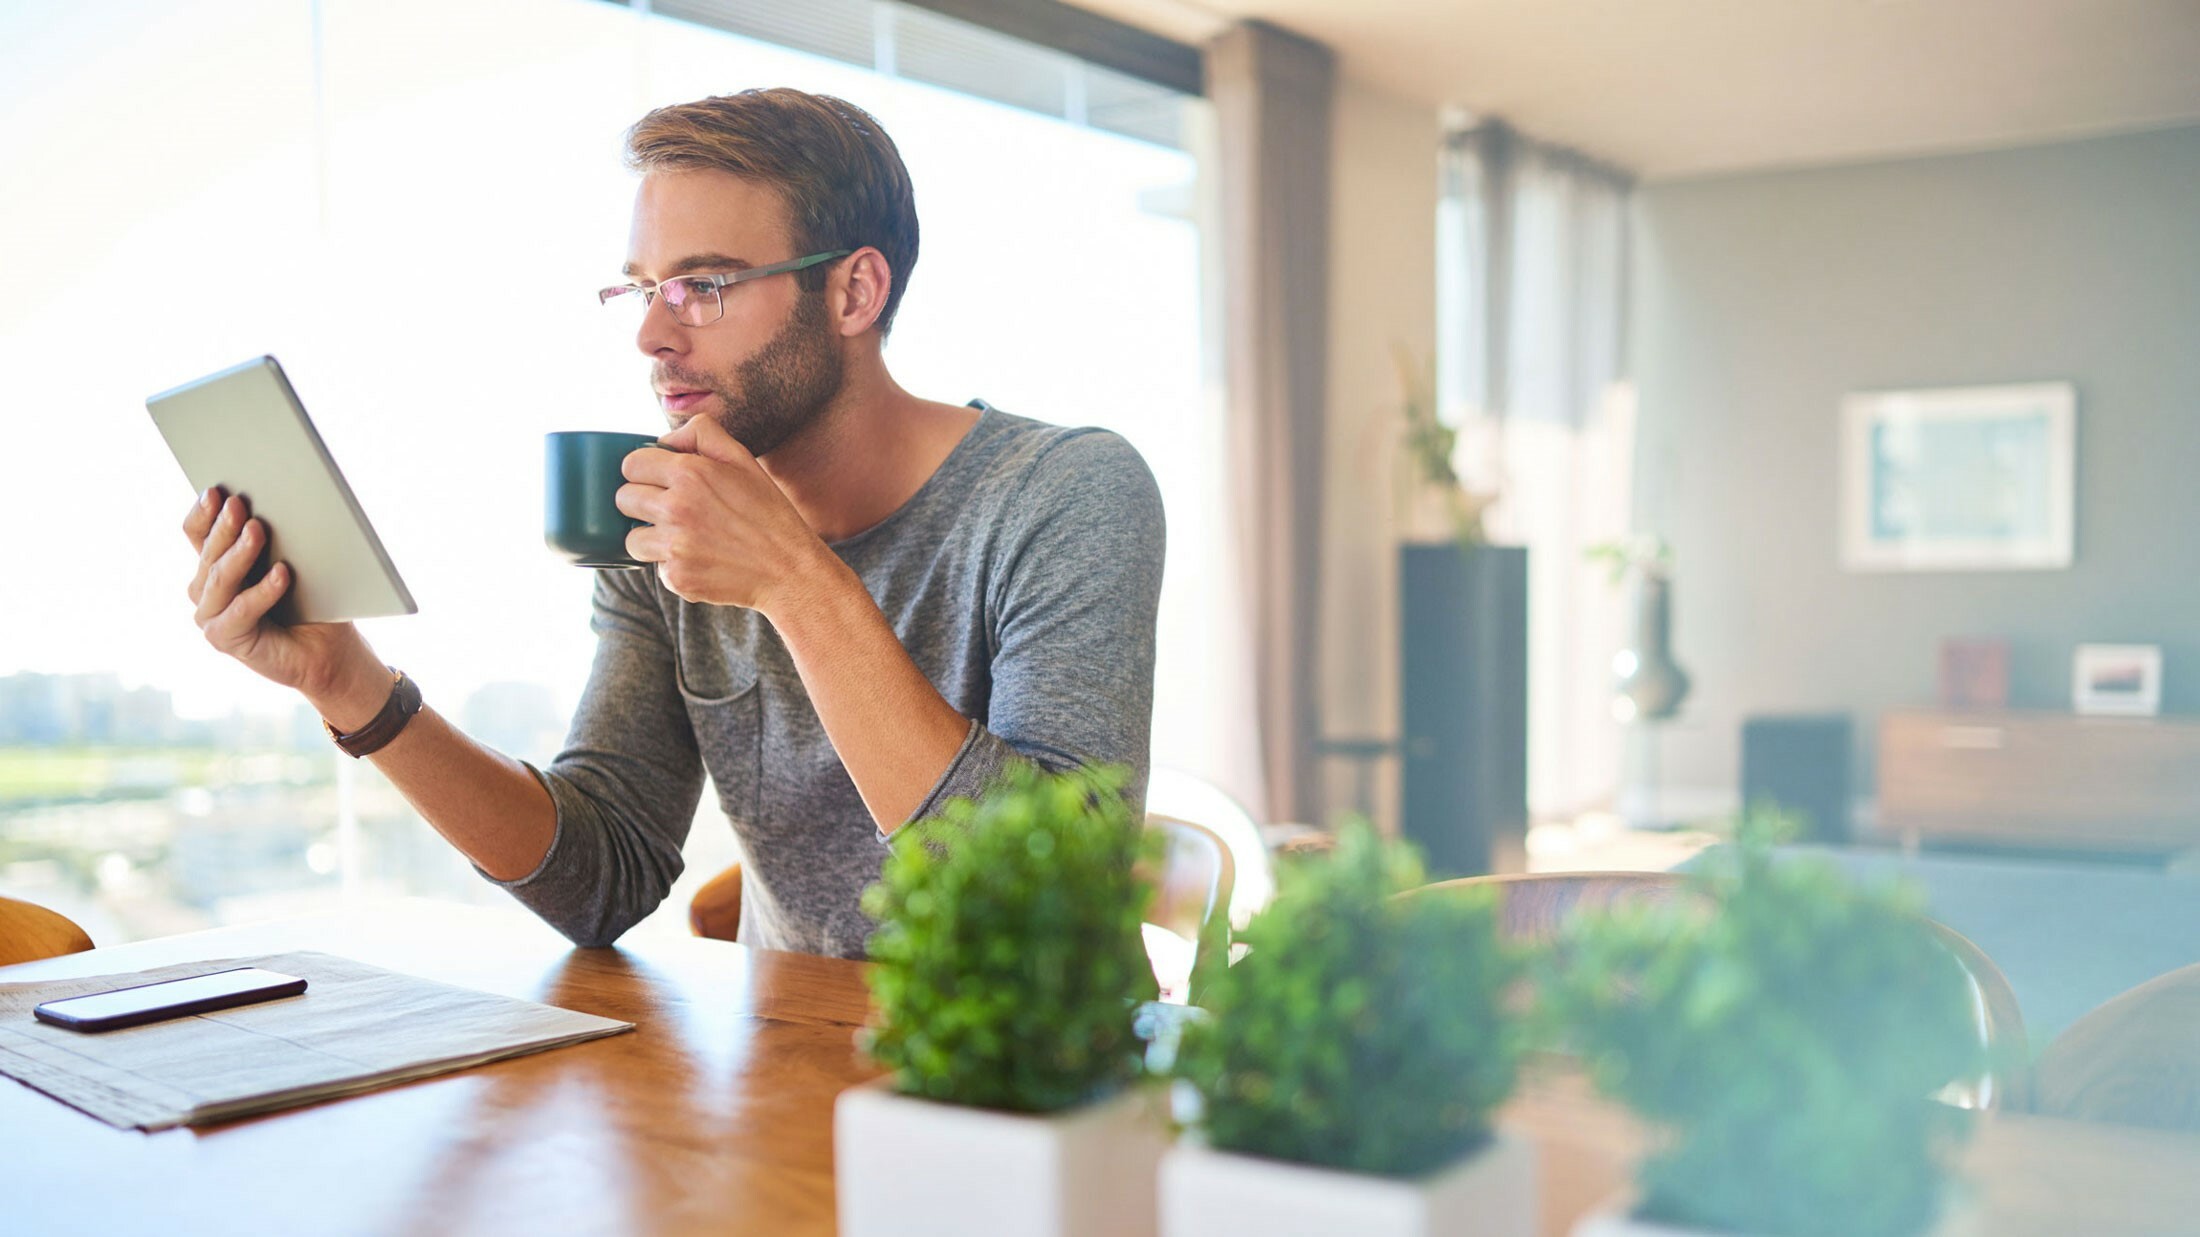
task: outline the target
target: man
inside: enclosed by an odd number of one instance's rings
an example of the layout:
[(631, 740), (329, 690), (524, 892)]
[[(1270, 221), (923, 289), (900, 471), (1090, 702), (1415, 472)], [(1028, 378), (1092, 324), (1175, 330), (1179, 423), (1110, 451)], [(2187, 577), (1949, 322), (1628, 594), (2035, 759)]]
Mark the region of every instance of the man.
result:
[(640, 311), (637, 337), (672, 432), (625, 461), (619, 509), (648, 523), (627, 540), (645, 570), (599, 574), (593, 599), (596, 663), (563, 752), (542, 770), (487, 749), (461, 733), (378, 660), (352, 624), (275, 626), (264, 617), (291, 583), (287, 564), (240, 588), (267, 535), (240, 500), (210, 490), (184, 521), (200, 561), (189, 591), (208, 642), (265, 677), (300, 690), (348, 752), (367, 753), (431, 826), (577, 944), (606, 945), (659, 904), (682, 867), (680, 852), (707, 771), (745, 852), (741, 939), (762, 947), (861, 957), (870, 926), (857, 905), (898, 827), (984, 789), (1011, 759), (1129, 765), (1134, 804), (1144, 796), (1163, 529), (1158, 492), (1141, 458), (1118, 436), (915, 398), (890, 377), (880, 353), (918, 252), (910, 181), (893, 144), (866, 112), (831, 97), (767, 89), (656, 110), (628, 133), (628, 162), (640, 175), (626, 274), (602, 299)]

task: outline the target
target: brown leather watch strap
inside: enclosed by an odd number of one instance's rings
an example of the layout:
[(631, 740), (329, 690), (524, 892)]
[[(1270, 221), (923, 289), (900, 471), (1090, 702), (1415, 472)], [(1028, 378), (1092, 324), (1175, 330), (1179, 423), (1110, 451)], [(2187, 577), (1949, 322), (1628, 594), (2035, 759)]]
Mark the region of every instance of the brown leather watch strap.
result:
[(377, 715), (362, 728), (349, 734), (342, 734), (324, 718), (323, 728), (340, 749), (355, 758), (367, 756), (379, 750), (395, 739), (424, 704), (418, 686), (401, 671), (391, 668), (393, 683), (390, 695)]

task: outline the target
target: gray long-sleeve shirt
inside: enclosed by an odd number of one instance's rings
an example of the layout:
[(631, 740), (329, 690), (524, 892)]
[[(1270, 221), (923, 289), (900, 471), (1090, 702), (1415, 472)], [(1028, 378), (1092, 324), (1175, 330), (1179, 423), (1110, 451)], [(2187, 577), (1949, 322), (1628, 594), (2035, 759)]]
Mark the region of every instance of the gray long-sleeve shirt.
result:
[[(536, 773), (556, 803), (556, 835), (538, 870), (504, 887), (579, 945), (607, 944), (656, 907), (683, 868), (681, 852), (707, 772), (745, 853), (740, 939), (758, 947), (861, 958), (871, 925), (858, 906), (862, 890), (878, 877), (888, 847), (844, 768), (777, 633), (757, 611), (682, 601), (649, 570), (599, 573), (591, 622), (599, 640), (591, 677), (561, 754)], [(972, 725), (960, 750), (911, 819), (933, 816), (951, 798), (978, 794), (1017, 756), (1059, 769), (1087, 761), (1129, 766), (1134, 807), (1142, 801), (1149, 757), (1156, 608), (1162, 573), (1164, 526), (1159, 492), (1141, 456), (1115, 433), (1050, 426), (973, 402), (981, 417), (923, 487), (885, 521), (832, 547), (863, 581), (918, 668)]]

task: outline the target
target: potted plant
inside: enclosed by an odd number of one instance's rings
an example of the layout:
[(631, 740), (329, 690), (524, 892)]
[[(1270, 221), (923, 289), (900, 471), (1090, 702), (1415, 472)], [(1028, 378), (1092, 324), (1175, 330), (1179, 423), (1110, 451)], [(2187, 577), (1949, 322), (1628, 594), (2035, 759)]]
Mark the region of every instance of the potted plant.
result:
[(1136, 1003), (1158, 996), (1139, 927), (1149, 888), (1133, 870), (1143, 841), (1114, 769), (1052, 774), (1021, 764), (979, 801), (955, 801), (933, 820), (905, 827), (863, 905), (878, 926), (869, 943), (875, 1016), (860, 1045), (889, 1075), (840, 1095), (834, 1117), (840, 1231), (851, 1236), (940, 1234), (1137, 1235), (1154, 1229), (1153, 1178), (1166, 1136), (1150, 1096), (1138, 1087), (1144, 1047), (1132, 1032)]
[(1562, 1044), (1581, 1055), (1600, 1089), (1650, 1122), (1658, 1137), (1636, 1174), (1638, 1204), (1616, 1206), (1576, 1227), (1576, 1237), (1707, 1232), (1789, 1237), (1820, 1234), (1867, 1237), (1925, 1232), (1939, 1220), (1948, 1196), (1942, 1158), (1967, 1129), (1963, 1113), (1927, 1098), (1946, 1084), (1979, 1068), (1984, 1057), (1961, 964), (1938, 942), (1907, 891), (1859, 889), (1829, 862), (1773, 856), (1773, 843), (1790, 826), (1775, 814), (1746, 816), (1732, 845), (1711, 853), (1694, 882), (1701, 901), (1584, 913), (1546, 959), (1541, 1002)]
[(1204, 1001), (1208, 1016), (1185, 1027), (1169, 1070), (1197, 1100), (1184, 1137), (1163, 1161), (1160, 1188), (1164, 1237), (1353, 1233), (1381, 1237), (1471, 1233), (1525, 1236), (1537, 1230), (1533, 1146), (1493, 1132), (1489, 1115), (1513, 1088), (1522, 1041), (1520, 1022), (1506, 1006), (1523, 966), (1497, 935), (1496, 904), (1486, 891), (1395, 897), (1421, 882), (1419, 859), (1405, 846), (1384, 844), (1362, 823), (1345, 829), (1335, 850), (1287, 863), (1276, 899), (1243, 932), (1249, 953), (1214, 979)]
[(1484, 517), (1499, 496), (1495, 489), (1470, 489), (1458, 471), (1456, 456), (1459, 450), (1458, 429), (1444, 422), (1437, 410), (1436, 382), (1433, 363), (1417, 363), (1407, 346), (1394, 342), (1393, 359), (1400, 383), (1402, 427), (1400, 445), (1405, 457), (1409, 479), (1404, 491), (1407, 523), (1417, 529), (1441, 519), (1449, 539), (1464, 549), (1488, 543)]

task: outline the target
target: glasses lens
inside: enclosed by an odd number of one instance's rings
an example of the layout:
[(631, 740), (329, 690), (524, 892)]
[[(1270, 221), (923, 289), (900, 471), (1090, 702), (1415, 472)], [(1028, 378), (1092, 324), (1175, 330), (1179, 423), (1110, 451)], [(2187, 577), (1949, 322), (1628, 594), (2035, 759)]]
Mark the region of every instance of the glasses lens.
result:
[(707, 279), (681, 278), (668, 281), (648, 289), (635, 285), (620, 285), (601, 289), (598, 294), (599, 303), (632, 317), (641, 316), (652, 299), (661, 295), (677, 321), (690, 326), (703, 326), (715, 321), (723, 314), (718, 285)]
[(716, 320), (722, 311), (718, 286), (712, 280), (682, 278), (667, 281), (659, 285), (659, 294), (663, 296), (678, 321), (688, 326), (701, 326)]

